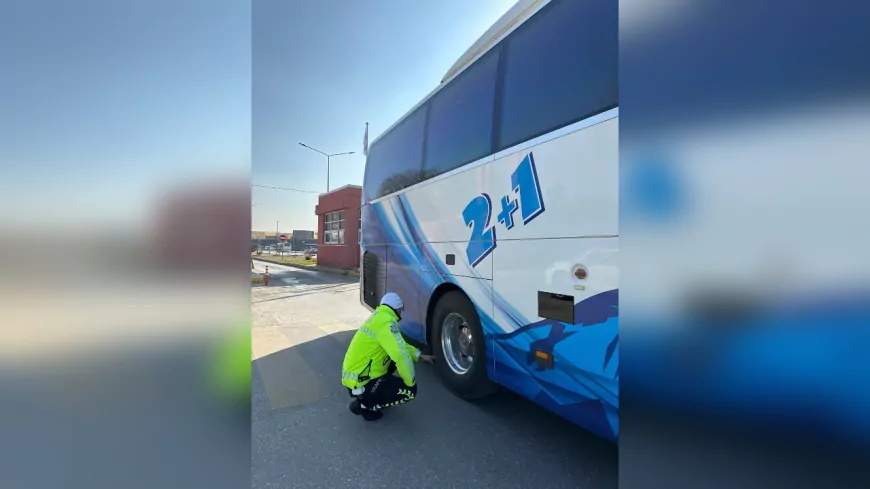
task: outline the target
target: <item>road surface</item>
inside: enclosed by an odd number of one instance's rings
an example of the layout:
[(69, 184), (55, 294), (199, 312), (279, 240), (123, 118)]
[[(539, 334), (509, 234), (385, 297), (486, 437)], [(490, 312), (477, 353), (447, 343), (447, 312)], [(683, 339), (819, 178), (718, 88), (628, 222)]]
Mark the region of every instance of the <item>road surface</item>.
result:
[(456, 398), (444, 388), (429, 365), (421, 365), (418, 374), (419, 392), (416, 400), (386, 413), (381, 420), (370, 424), (348, 412), (349, 396), (340, 383), (340, 364), (353, 332), (369, 314), (359, 303), (359, 283), (347, 277), (269, 264), (270, 287), (252, 287), (253, 347), (254, 358), (252, 422), (252, 483), (254, 488), (424, 487), (575, 488), (617, 488), (617, 448), (516, 395), (504, 394), (483, 403), (469, 403)]

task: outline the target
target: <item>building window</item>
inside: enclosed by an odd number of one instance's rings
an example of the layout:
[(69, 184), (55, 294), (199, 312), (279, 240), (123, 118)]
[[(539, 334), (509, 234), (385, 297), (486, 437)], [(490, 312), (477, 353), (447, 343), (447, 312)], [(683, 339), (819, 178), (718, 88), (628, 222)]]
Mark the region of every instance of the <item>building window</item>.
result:
[(344, 239), (345, 226), (344, 223), (344, 211), (336, 211), (338, 212), (327, 213), (324, 217), (324, 244), (344, 244)]

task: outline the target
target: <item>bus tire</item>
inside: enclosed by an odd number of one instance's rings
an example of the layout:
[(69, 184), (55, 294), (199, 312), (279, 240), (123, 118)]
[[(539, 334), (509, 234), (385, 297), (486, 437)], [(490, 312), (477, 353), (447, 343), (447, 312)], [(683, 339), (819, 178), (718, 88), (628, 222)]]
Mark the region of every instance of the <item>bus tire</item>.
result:
[[(433, 313), (430, 343), (436, 360), (435, 367), (440, 377), (451, 392), (464, 399), (475, 400), (490, 396), (499, 390), (498, 386), (488, 378), (486, 368), (486, 344), (479, 316), (472, 302), (461, 291), (455, 290), (446, 293), (438, 300)], [(457, 358), (457, 353), (451, 355), (444, 350), (449, 348), (442, 339), (446, 329), (448, 334), (456, 331), (457, 316), (461, 317), (464, 326), (461, 330), (470, 333), (472, 354), (469, 369), (460, 374), (455, 367), (456, 360), (451, 361), (448, 357)], [(468, 361), (469, 357), (465, 356), (462, 361)]]

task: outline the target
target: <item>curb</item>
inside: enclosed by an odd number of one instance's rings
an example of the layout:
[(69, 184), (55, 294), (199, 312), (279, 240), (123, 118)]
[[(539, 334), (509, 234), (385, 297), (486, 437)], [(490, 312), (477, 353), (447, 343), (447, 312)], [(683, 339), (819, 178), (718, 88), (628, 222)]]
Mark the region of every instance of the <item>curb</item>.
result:
[(276, 261), (265, 259), (257, 258), (253, 258), (253, 260), (258, 261), (264, 263), (280, 265), (291, 267), (299, 269), (315, 271), (318, 269), (316, 266), (306, 266), (295, 264)]
[(348, 269), (337, 269), (317, 266), (318, 271), (352, 277), (359, 278), (359, 274), (358, 270)]
[(251, 284), (254, 285), (264, 285), (264, 279), (261, 275), (256, 277), (251, 277)]

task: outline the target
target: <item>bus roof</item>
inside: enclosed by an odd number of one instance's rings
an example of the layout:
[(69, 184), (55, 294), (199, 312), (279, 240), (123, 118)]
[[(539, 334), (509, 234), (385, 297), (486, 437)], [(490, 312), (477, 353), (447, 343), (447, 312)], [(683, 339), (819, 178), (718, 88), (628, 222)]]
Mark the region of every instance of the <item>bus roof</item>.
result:
[(550, 0), (519, 0), (504, 14), (474, 43), (460, 57), (442, 78), (441, 83), (445, 83), (460, 72), (475, 59), (486, 52), (515, 26), (523, 22), (546, 4)]

